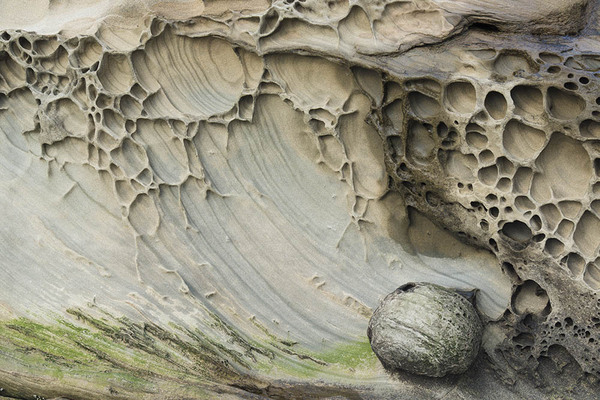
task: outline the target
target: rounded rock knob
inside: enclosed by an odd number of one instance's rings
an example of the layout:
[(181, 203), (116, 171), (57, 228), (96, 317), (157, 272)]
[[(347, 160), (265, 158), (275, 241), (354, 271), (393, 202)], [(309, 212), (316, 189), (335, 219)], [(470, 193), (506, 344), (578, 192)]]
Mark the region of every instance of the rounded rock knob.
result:
[(369, 323), (368, 335), (372, 348), (386, 369), (407, 371), (416, 374), (434, 377), (441, 377), (447, 374), (459, 374), (465, 372), (476, 358), (480, 348), (483, 326), (476, 310), (469, 300), (461, 293), (438, 285), (427, 283), (410, 283), (402, 286), (387, 296), (375, 311)]

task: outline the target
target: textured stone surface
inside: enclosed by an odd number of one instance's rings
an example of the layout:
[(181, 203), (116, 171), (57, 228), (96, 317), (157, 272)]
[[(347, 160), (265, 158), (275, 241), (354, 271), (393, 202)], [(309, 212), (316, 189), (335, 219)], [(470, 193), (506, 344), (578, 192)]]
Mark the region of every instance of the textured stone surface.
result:
[(393, 370), (404, 370), (415, 374), (435, 377), (464, 373), (471, 365), (477, 356), (481, 343), (482, 325), (476, 310), (464, 296), (452, 290), (436, 285), (424, 283), (408, 283), (397, 289), (386, 297), (374, 312), (369, 322), (368, 335), (372, 348), (384, 366)]
[[(72, 398), (166, 397), (202, 397), (181, 390), (198, 386), (212, 399), (216, 390), (230, 395), (289, 396), (442, 397), (453, 392), (468, 399), (495, 392), (501, 398), (545, 398), (548, 394), (595, 399), (600, 333), (600, 213), (600, 101), (598, 97), (599, 50), (596, 1), (513, 2), (451, 1), (83, 1), (0, 1), (0, 278), (6, 290), (0, 291), (0, 346), (0, 386), (22, 394), (55, 397), (68, 387)], [(370, 350), (365, 334), (370, 316), (384, 294), (409, 281), (479, 289), (476, 305), (485, 326), (482, 345), (485, 356), (476, 371), (435, 383), (388, 376)]]

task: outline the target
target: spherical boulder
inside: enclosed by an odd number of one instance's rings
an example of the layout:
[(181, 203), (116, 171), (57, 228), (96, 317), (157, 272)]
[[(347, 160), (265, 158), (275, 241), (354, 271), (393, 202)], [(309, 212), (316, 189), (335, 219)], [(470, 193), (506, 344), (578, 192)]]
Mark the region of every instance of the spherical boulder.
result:
[(370, 321), (367, 333), (373, 350), (387, 370), (405, 370), (411, 373), (435, 377), (441, 377), (447, 374), (459, 374), (465, 372), (475, 359), (479, 351), (483, 327), (477, 312), (469, 300), (462, 294), (454, 290), (430, 283), (410, 283), (400, 287), (386, 297), (375, 311)]

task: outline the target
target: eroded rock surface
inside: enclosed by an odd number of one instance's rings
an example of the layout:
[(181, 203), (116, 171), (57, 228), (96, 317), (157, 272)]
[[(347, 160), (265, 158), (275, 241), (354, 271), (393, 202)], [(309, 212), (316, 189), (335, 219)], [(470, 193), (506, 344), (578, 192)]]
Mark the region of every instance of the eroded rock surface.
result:
[(420, 375), (440, 377), (450, 374), (458, 374), (466, 372), (477, 356), (480, 348), (482, 332), (482, 325), (476, 310), (465, 296), (451, 289), (427, 283), (407, 283), (386, 296), (374, 312), (367, 331), (372, 348), (384, 366), (392, 370), (401, 370)]
[[(0, 293), (0, 335), (4, 358), (0, 358), (0, 385), (15, 395), (42, 395), (53, 386), (30, 383), (54, 370), (66, 377), (44, 397), (107, 398), (148, 393), (148, 397), (232, 395), (347, 396), (380, 397), (395, 393), (440, 396), (456, 386), (463, 396), (494, 391), (504, 398), (537, 395), (524, 377), (543, 382), (547, 390), (578, 396), (593, 396), (598, 367), (600, 303), (600, 187), (598, 182), (600, 122), (597, 73), (600, 69), (595, 2), (532, 2), (526, 7), (506, 1), (495, 7), (479, 1), (397, 1), (285, 1), (219, 2), (80, 2), (59, 7), (56, 2), (30, 2), (35, 13), (9, 12), (0, 16), (0, 174), (2, 227), (0, 277), (8, 289)], [(389, 378), (371, 353), (366, 336), (367, 321), (383, 295), (409, 281), (425, 281), (451, 287), (480, 289), (476, 306), (485, 322), (482, 365), (476, 388), (467, 380), (422, 383)], [(91, 373), (109, 369), (123, 378), (88, 382)], [(180, 381), (201, 385), (203, 393), (184, 393)]]

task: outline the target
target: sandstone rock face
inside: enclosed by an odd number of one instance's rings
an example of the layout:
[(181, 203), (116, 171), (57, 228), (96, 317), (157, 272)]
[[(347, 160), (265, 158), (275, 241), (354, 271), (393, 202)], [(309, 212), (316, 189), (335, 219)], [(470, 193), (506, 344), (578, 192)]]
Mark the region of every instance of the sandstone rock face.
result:
[[(226, 1), (90, 0), (73, 2), (4, 0), (0, 5), (0, 282), (0, 394), (16, 397), (118, 398), (335, 397), (441, 397), (454, 390), (467, 399), (498, 392), (499, 398), (596, 397), (600, 346), (600, 128), (598, 8), (597, 1), (442, 1), (280, 0)], [(368, 321), (383, 296), (406, 282), (428, 282), (449, 287), (479, 289), (476, 305), (484, 326), (480, 365), (461, 379), (423, 382), (389, 376), (372, 353), (366, 335)]]
[(471, 366), (479, 351), (482, 333), (482, 325), (476, 310), (468, 300), (457, 292), (437, 285), (422, 283), (408, 283), (388, 295), (374, 312), (369, 323), (368, 335), (372, 348), (384, 366), (391, 369), (408, 371), (415, 374), (436, 377), (463, 373)]

